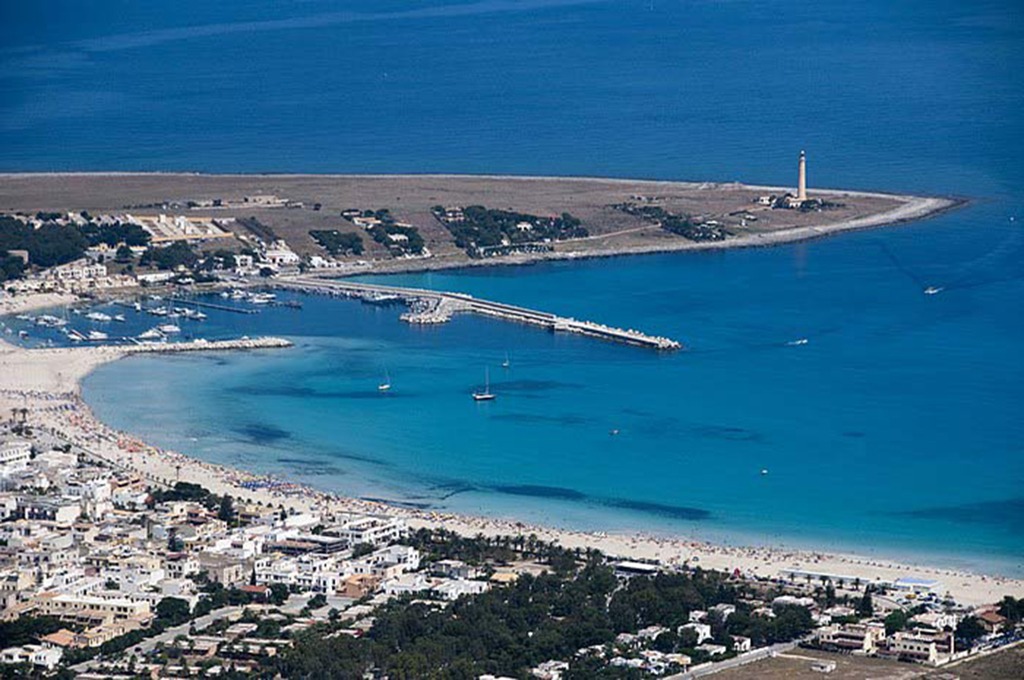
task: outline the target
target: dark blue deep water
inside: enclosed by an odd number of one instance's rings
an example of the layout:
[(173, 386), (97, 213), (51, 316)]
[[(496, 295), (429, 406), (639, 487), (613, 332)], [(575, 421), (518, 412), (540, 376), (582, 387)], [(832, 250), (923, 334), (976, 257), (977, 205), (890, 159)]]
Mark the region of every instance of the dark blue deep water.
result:
[[(393, 277), (402, 282), (457, 290), (682, 338), (693, 350), (667, 356), (470, 317), (428, 331), (399, 324), (396, 311), (309, 298), (302, 312), (278, 308), (253, 317), (212, 314), (202, 334), (281, 333), (296, 338), (299, 350), (267, 354), (134, 359), (106, 367), (87, 380), (86, 395), (102, 417), (151, 439), (212, 460), (286, 473), (342, 492), (592, 527), (644, 528), (771, 543), (806, 543), (1024, 572), (1024, 209), (1024, 10), (1015, 2), (522, 2), (483, 0), (479, 2), (327, 2), (5, 3), (0, 8), (0, 171), (187, 170), (214, 172), (428, 172), (554, 174), (792, 183), (795, 152), (808, 150), (811, 185), (959, 195), (973, 199), (969, 207), (927, 222), (766, 250), (642, 257), (508, 269)], [(467, 399), (487, 365), (500, 399), (484, 406)], [(386, 398), (375, 391), (385, 368), (396, 386)], [(923, 296), (921, 284), (946, 287), (940, 296)]]

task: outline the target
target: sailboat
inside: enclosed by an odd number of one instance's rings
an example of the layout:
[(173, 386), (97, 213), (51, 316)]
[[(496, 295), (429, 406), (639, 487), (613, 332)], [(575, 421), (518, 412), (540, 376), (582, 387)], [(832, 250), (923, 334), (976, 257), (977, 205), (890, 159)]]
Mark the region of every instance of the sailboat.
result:
[(391, 390), (390, 378), (387, 369), (385, 369), (385, 374), (384, 381), (378, 385), (378, 390), (381, 392), (385, 392)]
[(511, 365), (509, 355), (507, 351), (505, 354), (505, 359), (502, 364), (502, 368), (506, 369), (510, 368)]
[(487, 401), (494, 400), (497, 396), (490, 391), (489, 382), (489, 369), (485, 369), (485, 388), (483, 392), (475, 392), (471, 395), (475, 401)]

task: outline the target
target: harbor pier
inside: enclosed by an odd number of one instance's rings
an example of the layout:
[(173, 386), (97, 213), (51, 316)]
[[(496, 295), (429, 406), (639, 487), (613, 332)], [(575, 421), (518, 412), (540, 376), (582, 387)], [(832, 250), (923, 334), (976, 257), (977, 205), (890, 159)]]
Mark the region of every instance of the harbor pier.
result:
[(682, 350), (682, 343), (666, 337), (651, 335), (638, 330), (618, 328), (590, 321), (583, 321), (523, 307), (477, 298), (467, 294), (330, 279), (296, 277), (275, 281), (274, 286), (310, 293), (355, 298), (376, 304), (401, 300), (410, 310), (402, 315), (402, 320), (415, 324), (438, 324), (448, 322), (455, 313), (474, 313), (541, 327), (553, 332), (573, 333), (663, 351)]

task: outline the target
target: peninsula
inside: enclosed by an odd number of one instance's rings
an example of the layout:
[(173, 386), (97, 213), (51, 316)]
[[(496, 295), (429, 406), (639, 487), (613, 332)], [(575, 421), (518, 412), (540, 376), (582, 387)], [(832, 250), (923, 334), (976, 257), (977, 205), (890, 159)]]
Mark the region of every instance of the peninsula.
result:
[(924, 219), (961, 204), (959, 199), (811, 188), (758, 186), (735, 183), (648, 181), (644, 180), (505, 176), (418, 175), (239, 175), (92, 173), (0, 174), (0, 213), (25, 216), (102, 215), (161, 234), (154, 242), (186, 241), (208, 250), (260, 244), (272, 253), (262, 263), (276, 269), (301, 268), (305, 273), (335, 276), (373, 272), (396, 272), (672, 251), (766, 246)]

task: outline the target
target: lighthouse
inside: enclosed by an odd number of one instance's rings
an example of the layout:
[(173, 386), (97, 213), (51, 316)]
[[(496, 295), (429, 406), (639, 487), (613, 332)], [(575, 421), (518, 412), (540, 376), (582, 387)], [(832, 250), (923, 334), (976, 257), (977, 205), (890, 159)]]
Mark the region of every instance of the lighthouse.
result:
[(797, 200), (802, 202), (807, 200), (806, 185), (806, 158), (805, 153), (802, 149), (799, 156), (798, 185)]

